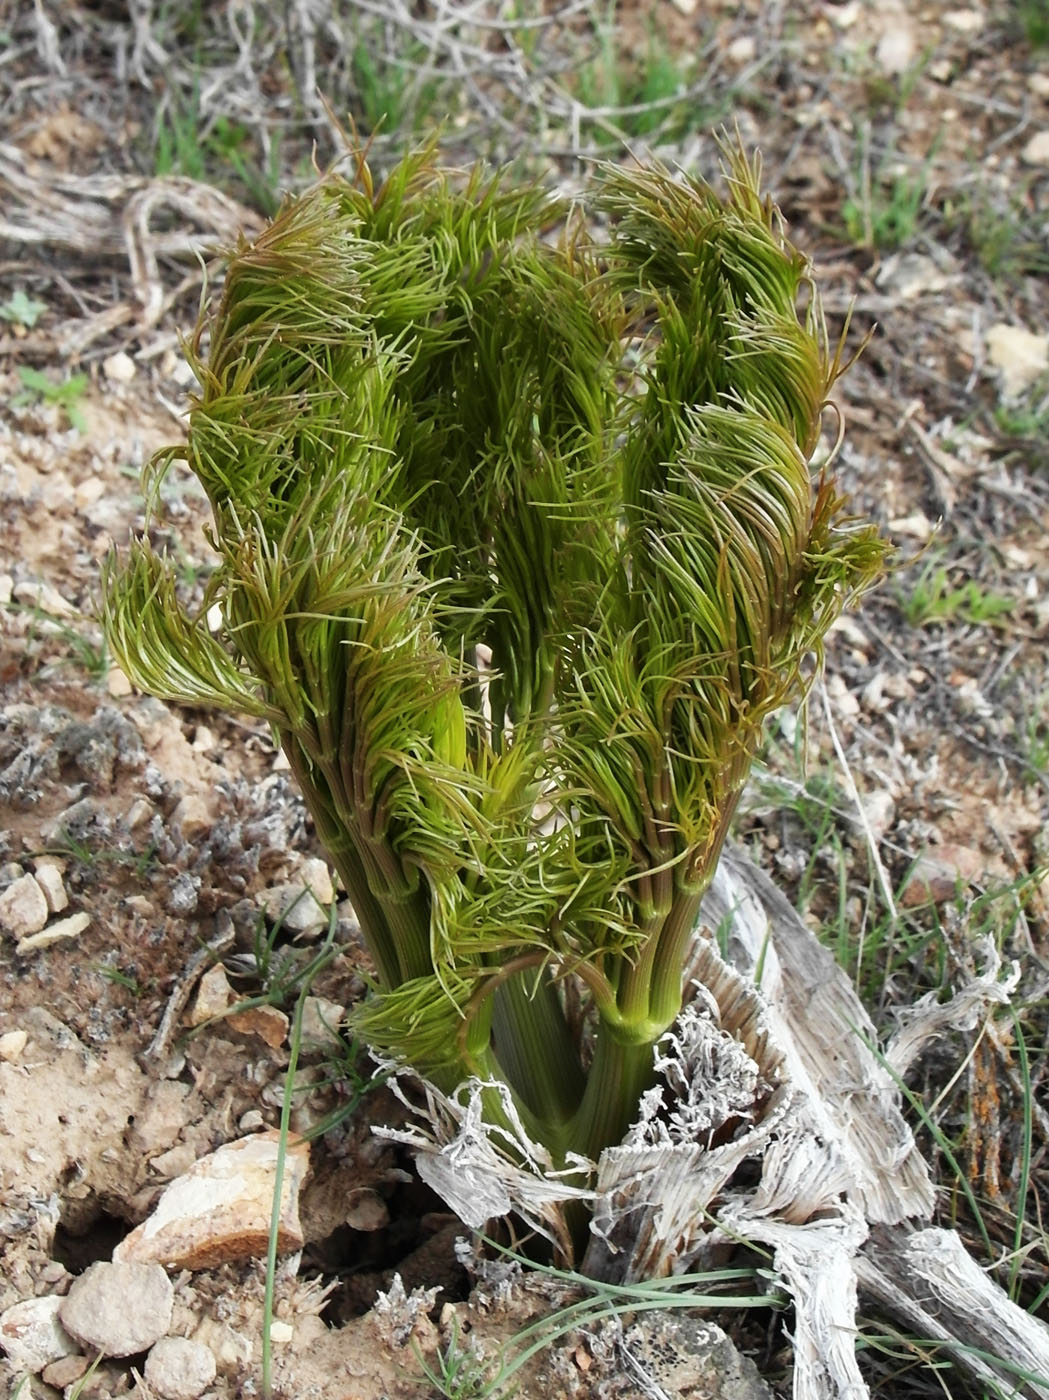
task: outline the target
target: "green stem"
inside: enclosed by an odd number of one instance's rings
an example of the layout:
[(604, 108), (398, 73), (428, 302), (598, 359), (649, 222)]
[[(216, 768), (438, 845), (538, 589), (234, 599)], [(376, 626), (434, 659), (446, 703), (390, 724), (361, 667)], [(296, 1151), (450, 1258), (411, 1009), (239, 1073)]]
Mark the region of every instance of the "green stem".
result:
[[(578, 1108), (585, 1084), (576, 1048), (565, 1021), (556, 987), (544, 973), (537, 987), (535, 971), (515, 975), (495, 990), (492, 1021), (493, 1049), (504, 1077), (529, 1111), (557, 1132), (555, 1125), (568, 1120)], [(550, 1145), (548, 1134), (542, 1139)]]
[(627, 1043), (602, 1021), (598, 1028), (593, 1061), (588, 1074), (582, 1101), (567, 1130), (567, 1148), (581, 1153), (595, 1161), (606, 1147), (620, 1143), (636, 1117), (641, 1094), (651, 1085), (654, 1075), (652, 1042)]

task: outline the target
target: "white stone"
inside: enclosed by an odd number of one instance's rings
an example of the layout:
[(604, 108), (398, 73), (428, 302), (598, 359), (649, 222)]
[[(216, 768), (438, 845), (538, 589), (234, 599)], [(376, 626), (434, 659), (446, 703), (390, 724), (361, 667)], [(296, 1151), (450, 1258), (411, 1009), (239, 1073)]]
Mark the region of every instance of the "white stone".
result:
[(99, 1261), (93, 1264), (73, 1282), (59, 1309), (60, 1321), (68, 1333), (83, 1345), (110, 1357), (124, 1357), (148, 1350), (169, 1330), (173, 1313), (174, 1291), (168, 1276), (159, 1264), (151, 1263)]
[(906, 72), (914, 64), (917, 53), (917, 47), (913, 30), (898, 17), (882, 34), (875, 48), (875, 60), (884, 73), (889, 76), (897, 76)]
[(17, 938), (22, 938), (43, 928), (47, 921), (49, 910), (43, 890), (31, 874), (26, 874), (13, 881), (0, 895), (0, 927)]
[[(152, 1214), (116, 1247), (115, 1261), (155, 1261), (175, 1268), (201, 1269), (240, 1259), (260, 1257), (266, 1254), (274, 1195), (280, 1135), (272, 1129), (226, 1145), (196, 1162), (189, 1172), (173, 1181), (165, 1190)], [(309, 1144), (301, 1139), (289, 1142), (285, 1156), (281, 1191), (278, 1248), (285, 1253), (301, 1250), (304, 1240), (298, 1216), (298, 1195), (309, 1164)]]
[(90, 915), (85, 911), (81, 911), (64, 919), (54, 922), (41, 931), (20, 939), (16, 946), (16, 951), (21, 955), (36, 951), (61, 941), (78, 937), (89, 927), (91, 920)]
[(52, 585), (42, 580), (23, 580), (14, 584), (13, 595), (18, 602), (28, 607), (35, 608), (53, 617), (69, 618), (78, 616), (77, 609), (64, 598)]
[(1021, 152), (1021, 159), (1025, 164), (1033, 166), (1049, 166), (1049, 129), (1037, 133), (1028, 140)]
[(291, 1342), (294, 1336), (294, 1328), (292, 1324), (282, 1320), (276, 1319), (271, 1322), (271, 1340), (276, 1344), (286, 1345)]
[(727, 46), (726, 55), (731, 62), (740, 65), (748, 64), (756, 55), (756, 39), (751, 35), (740, 35)]
[(10, 1063), (18, 1063), (28, 1041), (28, 1033), (22, 1029), (13, 1029), (0, 1035), (0, 1060)]
[(13, 1305), (0, 1314), (0, 1343), (15, 1368), (34, 1374), (39, 1373), (51, 1362), (76, 1352), (77, 1346), (59, 1320), (59, 1311), (64, 1300), (56, 1295), (26, 1299)]
[(318, 996), (307, 996), (304, 1001), (301, 1025), (302, 1046), (306, 1048), (330, 1050), (340, 1045), (339, 1028), (347, 1013), (342, 1005)]
[(302, 864), (298, 872), (298, 880), (310, 890), (321, 905), (328, 906), (334, 901), (335, 893), (329, 867), (325, 861), (317, 857), (309, 857)]
[(986, 18), (982, 11), (972, 9), (959, 9), (946, 12), (943, 16), (943, 24), (959, 33), (972, 34), (980, 32), (986, 24)]
[(1028, 76), (1027, 83), (1030, 90), (1038, 97), (1049, 99), (1049, 71), (1036, 70)]
[(44, 895), (50, 913), (58, 913), (68, 908), (69, 900), (62, 878), (62, 873), (56, 865), (50, 862), (40, 861), (32, 874)]
[(0, 606), (5, 606), (10, 603), (13, 595), (14, 581), (11, 575), (6, 573), (0, 573)]
[(989, 328), (986, 337), (989, 363), (999, 371), (1002, 394), (1006, 400), (1018, 400), (1049, 368), (1049, 335), (1031, 333), (1026, 328), (1005, 323), (997, 323)]
[(274, 886), (259, 893), (256, 901), (271, 921), (278, 922), (289, 932), (302, 933), (314, 930), (319, 931), (328, 921), (328, 912), (318, 901), (313, 892), (306, 884), (298, 882)]
[(102, 367), (105, 377), (112, 382), (124, 384), (130, 383), (136, 376), (137, 368), (133, 359), (125, 352), (119, 351), (103, 360)]
[(197, 1400), (216, 1378), (216, 1360), (210, 1349), (201, 1343), (180, 1337), (163, 1337), (155, 1344), (146, 1360), (144, 1371), (145, 1381), (162, 1400)]

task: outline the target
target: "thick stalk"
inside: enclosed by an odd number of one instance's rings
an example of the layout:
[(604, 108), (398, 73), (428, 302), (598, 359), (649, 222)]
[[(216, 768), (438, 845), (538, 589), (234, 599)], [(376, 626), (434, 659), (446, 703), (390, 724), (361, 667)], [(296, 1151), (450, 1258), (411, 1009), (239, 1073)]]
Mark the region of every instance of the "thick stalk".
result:
[(584, 1081), (576, 1047), (566, 1024), (556, 987), (545, 975), (537, 987), (534, 970), (513, 976), (494, 992), (492, 1024), (494, 1052), (505, 1079), (530, 1112), (556, 1131), (556, 1125), (571, 1118), (580, 1105)]
[(652, 1084), (654, 1059), (651, 1041), (628, 1043), (602, 1021), (598, 1028), (593, 1061), (588, 1074), (582, 1102), (567, 1129), (566, 1146), (596, 1161), (605, 1147), (620, 1143), (636, 1117), (641, 1094)]

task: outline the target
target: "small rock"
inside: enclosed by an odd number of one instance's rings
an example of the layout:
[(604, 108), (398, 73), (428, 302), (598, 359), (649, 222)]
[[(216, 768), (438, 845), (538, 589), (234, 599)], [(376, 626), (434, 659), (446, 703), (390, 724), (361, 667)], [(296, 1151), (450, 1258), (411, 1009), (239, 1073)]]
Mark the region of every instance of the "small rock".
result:
[(951, 275), (942, 269), (932, 257), (919, 253), (898, 253), (886, 260), (875, 279), (880, 288), (902, 301), (912, 301), (921, 296), (942, 292), (951, 285)]
[(216, 1017), (222, 1016), (235, 1001), (235, 997), (222, 964), (218, 963), (209, 969), (201, 979), (187, 1021), (189, 1026), (196, 1027)]
[(110, 1357), (124, 1357), (146, 1351), (169, 1330), (173, 1311), (174, 1289), (164, 1269), (157, 1263), (98, 1261), (74, 1280), (66, 1297), (60, 1300), (59, 1318), (66, 1331), (84, 1346)]
[(150, 1169), (160, 1176), (172, 1180), (183, 1175), (192, 1168), (196, 1159), (196, 1152), (190, 1143), (179, 1143), (173, 1147), (151, 1158), (149, 1162)]
[(914, 64), (917, 54), (917, 44), (912, 29), (899, 17), (895, 23), (884, 31), (877, 43), (874, 56), (878, 65), (887, 76), (898, 76), (904, 74)]
[(5, 573), (0, 573), (0, 606), (6, 606), (11, 602), (13, 595), (14, 581), (12, 575)]
[(986, 858), (977, 850), (950, 843), (931, 848), (916, 861), (900, 899), (903, 907), (912, 908), (931, 903), (943, 903), (955, 897), (959, 890), (979, 879), (986, 872)]
[(998, 322), (988, 329), (986, 337), (989, 363), (999, 371), (1003, 399), (1016, 401), (1049, 369), (1049, 335), (1031, 333), (1026, 328)]
[(1044, 130), (1031, 137), (1021, 151), (1021, 159), (1024, 164), (1035, 166), (1049, 166), (1049, 130)]
[[(152, 1214), (117, 1246), (113, 1258), (123, 1261), (154, 1261), (176, 1268), (203, 1269), (229, 1261), (262, 1256), (266, 1253), (276, 1177), (279, 1133), (271, 1129), (228, 1144), (196, 1162), (190, 1171), (167, 1186)], [(288, 1144), (283, 1171), (278, 1247), (283, 1253), (301, 1249), (304, 1239), (298, 1217), (298, 1195), (309, 1164), (309, 1144), (299, 1139)]]
[(271, 1322), (271, 1339), (274, 1343), (286, 1345), (291, 1342), (294, 1336), (294, 1328), (292, 1324), (286, 1321), (276, 1319)]
[(243, 1114), (238, 1123), (239, 1130), (245, 1134), (254, 1133), (265, 1127), (266, 1123), (264, 1115), (258, 1109), (250, 1109)]
[(85, 478), (75, 486), (73, 494), (74, 503), (78, 510), (82, 511), (94, 504), (105, 494), (106, 482), (98, 475)]
[(33, 876), (43, 892), (49, 913), (58, 913), (68, 908), (69, 900), (64, 885), (61, 871), (53, 863), (41, 861), (36, 866)]
[(871, 791), (861, 794), (860, 801), (866, 821), (875, 842), (880, 842), (885, 836), (894, 823), (896, 810), (893, 796), (885, 789), (875, 789)]
[(390, 1220), (389, 1210), (385, 1202), (376, 1192), (367, 1189), (361, 1191), (354, 1201), (347, 1209), (344, 1222), (349, 1228), (364, 1232), (374, 1232), (386, 1227)]
[(53, 617), (64, 618), (77, 617), (77, 609), (58, 593), (53, 586), (42, 580), (24, 580), (14, 584), (13, 595), (18, 602), (28, 607), (35, 608)]
[(75, 1353), (50, 1363), (41, 1373), (41, 1378), (45, 1383), (62, 1391), (78, 1382), (92, 1366), (93, 1358)]
[(302, 864), (298, 872), (298, 881), (310, 891), (321, 905), (327, 907), (334, 901), (335, 892), (329, 868), (325, 861), (316, 857), (308, 857)]
[(133, 685), (124, 671), (117, 665), (112, 665), (109, 669), (106, 676), (106, 690), (112, 698), (119, 698), (131, 695), (133, 691)]
[(84, 910), (64, 919), (54, 922), (41, 931), (23, 938), (16, 945), (16, 952), (23, 956), (51, 945), (57, 942), (78, 937), (89, 927), (91, 920), (90, 915)]
[(277, 1008), (263, 1005), (248, 1008), (243, 1011), (228, 1015), (226, 1021), (231, 1028), (243, 1034), (253, 1034), (259, 1036), (266, 1044), (275, 1049), (284, 1044), (290, 1025), (288, 1016)]
[(328, 923), (328, 912), (320, 905), (312, 892), (304, 883), (294, 883), (274, 886), (259, 893), (257, 902), (269, 919), (280, 923), (285, 930), (294, 933), (318, 932)]
[(167, 908), (171, 914), (184, 915), (195, 912), (199, 901), (200, 878), (183, 870), (174, 876), (168, 890)]
[(188, 843), (193, 844), (209, 832), (213, 824), (212, 816), (205, 801), (195, 794), (187, 794), (178, 803), (174, 811), (172, 820), (179, 828), (183, 837)]
[(207, 1346), (195, 1341), (179, 1337), (163, 1337), (155, 1344), (145, 1362), (144, 1377), (149, 1386), (164, 1400), (196, 1400), (215, 1379), (217, 1370), (214, 1356)]
[(133, 831), (144, 825), (151, 820), (154, 809), (152, 804), (146, 798), (137, 798), (132, 804), (127, 813), (126, 822), (129, 830)]
[(64, 1300), (56, 1295), (26, 1299), (7, 1308), (0, 1316), (0, 1343), (14, 1367), (36, 1375), (52, 1362), (76, 1352), (76, 1345), (59, 1319), (59, 1312)]
[(739, 36), (730, 42), (726, 50), (726, 56), (730, 62), (741, 66), (750, 62), (754, 59), (757, 48), (756, 41), (753, 35), (748, 35)]
[(102, 361), (102, 369), (106, 378), (115, 383), (128, 384), (136, 377), (137, 369), (134, 360), (126, 352), (118, 351)]
[(653, 1311), (636, 1321), (622, 1334), (621, 1347), (665, 1395), (706, 1397), (710, 1400), (771, 1400), (771, 1392), (761, 1377), (753, 1361), (742, 1355), (724, 1331), (714, 1323), (670, 1312)]
[(17, 1063), (20, 1059), (28, 1041), (28, 1033), (23, 1029), (14, 1029), (0, 1035), (0, 1060), (9, 1063)]
[(13, 881), (0, 895), (0, 927), (18, 939), (41, 930), (47, 921), (49, 911), (44, 893), (40, 885), (31, 874), (25, 874)]
[(191, 747), (196, 751), (202, 753), (212, 752), (217, 746), (216, 736), (210, 728), (199, 723), (195, 729)]
[(304, 1000), (301, 1027), (303, 1048), (331, 1050), (341, 1044), (339, 1028), (345, 1017), (345, 1007), (323, 997), (309, 996)]
[(152, 901), (146, 896), (138, 894), (126, 896), (124, 900), (125, 907), (131, 912), (143, 918), (152, 918), (155, 914), (155, 907)]
[(943, 22), (945, 26), (963, 34), (972, 34), (979, 33), (986, 25), (986, 16), (981, 12), (974, 9), (959, 9), (946, 12), (943, 16)]

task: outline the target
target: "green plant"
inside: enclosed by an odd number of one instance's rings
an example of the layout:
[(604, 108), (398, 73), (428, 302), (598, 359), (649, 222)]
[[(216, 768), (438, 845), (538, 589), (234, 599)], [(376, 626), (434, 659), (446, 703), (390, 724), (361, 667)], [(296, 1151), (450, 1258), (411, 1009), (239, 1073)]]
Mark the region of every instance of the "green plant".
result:
[[(423, 1374), (445, 1400), (508, 1400), (516, 1391), (515, 1377), (534, 1357), (567, 1336), (610, 1319), (652, 1311), (774, 1309), (782, 1306), (773, 1274), (761, 1268), (727, 1268), (623, 1285), (594, 1280), (575, 1272), (536, 1263), (495, 1242), (481, 1237), (484, 1244), (503, 1258), (553, 1282), (559, 1292), (578, 1295), (518, 1331), (489, 1359), (463, 1344), (455, 1321), (449, 1339), (432, 1364), (420, 1359)], [(736, 1293), (732, 1288), (749, 1285), (751, 1292)]]
[(904, 618), (913, 627), (920, 627), (930, 623), (955, 619), (975, 625), (993, 622), (1014, 609), (1016, 602), (1014, 598), (987, 590), (975, 580), (969, 579), (957, 587), (952, 584), (950, 567), (934, 559), (927, 562), (908, 593), (897, 589), (897, 599)]
[(47, 309), (47, 304), (28, 297), (22, 288), (14, 290), (5, 303), (0, 303), (0, 319), (29, 329), (33, 327)]
[(1033, 49), (1049, 46), (1049, 13), (1044, 0), (1014, 0), (1014, 9), (1022, 31), (1027, 41)]
[(54, 404), (62, 410), (71, 425), (81, 433), (87, 432), (87, 422), (81, 404), (88, 382), (84, 374), (73, 375), (61, 382), (56, 382), (43, 372), (26, 366), (20, 366), (18, 372), (24, 388), (11, 399), (11, 403), (16, 406), (39, 401)]
[[(743, 153), (728, 155), (729, 195), (658, 170), (602, 170), (596, 201), (612, 227), (609, 246), (595, 250), (574, 224), (556, 248), (539, 236), (562, 211), (543, 189), (474, 171), (460, 182), (436, 169), (428, 149), (403, 160), (378, 187), (362, 159), (354, 182), (334, 176), (293, 202), (255, 243), (233, 254), (219, 306), (202, 322), (190, 353), (203, 391), (191, 414), (188, 444), (155, 458), (152, 476), (184, 457), (209, 493), (220, 560), (195, 616), (180, 607), (172, 567), (143, 540), (105, 576), (104, 622), (112, 650), (138, 687), (169, 698), (252, 713), (273, 724), (361, 923), (375, 967), (373, 989), (352, 1023), (365, 1042), (407, 1061), (447, 1091), (472, 1074), (507, 1085), (526, 1129), (561, 1161), (619, 1141), (653, 1072), (653, 1045), (682, 1007), (682, 961), (766, 716), (803, 688), (808, 658), (841, 608), (879, 573), (885, 548), (872, 528), (842, 519), (843, 502), (828, 474), (809, 475), (825, 397), (843, 367), (841, 347), (829, 345), (807, 260), (789, 244)], [(590, 1015), (573, 1016), (567, 980), (588, 994)], [(213, 634), (206, 613), (217, 605), (224, 625)], [(640, 361), (641, 392), (623, 393)], [(502, 1097), (493, 1090), (486, 1109), (498, 1121)]]
[(579, 99), (585, 109), (592, 109), (615, 122), (618, 130), (627, 135), (644, 136), (659, 131), (666, 136), (686, 106), (693, 123), (696, 119), (695, 101), (686, 102), (687, 84), (685, 73), (654, 24), (648, 24), (645, 50), (635, 58), (624, 51), (616, 19), (614, 3), (610, 3), (605, 12), (592, 20), (596, 41), (592, 57), (580, 68), (576, 85)]

